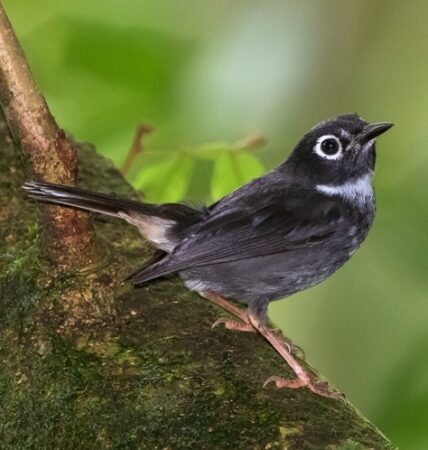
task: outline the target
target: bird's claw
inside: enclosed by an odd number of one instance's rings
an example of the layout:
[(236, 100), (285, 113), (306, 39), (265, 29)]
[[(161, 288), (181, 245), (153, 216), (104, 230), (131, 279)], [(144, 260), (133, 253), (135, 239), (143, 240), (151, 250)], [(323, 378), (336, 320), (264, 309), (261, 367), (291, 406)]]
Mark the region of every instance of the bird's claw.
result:
[(341, 392), (337, 391), (330, 386), (326, 381), (317, 380), (310, 383), (308, 387), (311, 391), (319, 395), (337, 400), (340, 400), (346, 403), (346, 399), (345, 395)]
[(226, 318), (223, 317), (218, 319), (212, 324), (212, 328), (214, 328), (221, 324), (223, 324), (226, 329), (241, 331), (248, 332), (255, 332), (255, 331), (254, 327), (250, 324), (248, 323), (240, 322)]
[(334, 390), (330, 387), (328, 383), (320, 380), (315, 381), (303, 378), (297, 378), (293, 380), (289, 380), (282, 377), (276, 376), (271, 376), (264, 382), (263, 387), (265, 387), (271, 383), (275, 384), (276, 388), (280, 389), (285, 388), (294, 389), (306, 387), (314, 393), (324, 397), (339, 400), (346, 402), (346, 399), (344, 394)]
[(264, 382), (263, 387), (267, 387), (266, 386), (271, 383), (274, 383), (276, 387), (280, 389), (285, 388), (297, 389), (305, 386), (309, 383), (307, 382), (309, 381), (298, 378), (297, 378), (293, 380), (289, 380), (282, 377), (276, 376), (271, 376)]
[(226, 327), (226, 323), (230, 320), (229, 319), (222, 317), (218, 319), (212, 324), (211, 328), (214, 328), (220, 325), (221, 324), (225, 324)]

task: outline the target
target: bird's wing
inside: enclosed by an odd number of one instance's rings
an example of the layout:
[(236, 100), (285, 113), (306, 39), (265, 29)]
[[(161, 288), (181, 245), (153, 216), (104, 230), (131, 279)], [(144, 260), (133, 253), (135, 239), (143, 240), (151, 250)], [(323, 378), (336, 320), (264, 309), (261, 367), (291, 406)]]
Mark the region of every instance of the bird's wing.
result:
[(132, 278), (135, 284), (140, 284), (151, 279), (174, 272), (194, 267), (248, 259), (306, 247), (318, 245), (337, 231), (342, 215), (343, 204), (315, 192), (301, 188), (295, 188), (286, 198), (282, 192), (265, 193), (261, 198), (255, 194), (243, 198), (235, 204), (228, 204), (227, 208), (222, 208), (222, 204), (217, 204), (208, 218), (196, 226), (190, 234), (175, 248), (173, 252), (160, 262), (137, 273)]

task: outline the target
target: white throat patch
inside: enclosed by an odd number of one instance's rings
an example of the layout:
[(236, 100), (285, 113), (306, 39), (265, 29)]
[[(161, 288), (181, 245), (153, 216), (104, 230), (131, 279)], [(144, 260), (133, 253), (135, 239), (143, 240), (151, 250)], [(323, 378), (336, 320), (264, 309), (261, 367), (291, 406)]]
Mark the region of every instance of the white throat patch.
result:
[(372, 176), (368, 174), (361, 177), (355, 180), (350, 181), (340, 185), (316, 185), (316, 190), (329, 196), (333, 196), (337, 195), (347, 200), (353, 201), (359, 204), (364, 204), (368, 200), (373, 198), (373, 189), (371, 180)]

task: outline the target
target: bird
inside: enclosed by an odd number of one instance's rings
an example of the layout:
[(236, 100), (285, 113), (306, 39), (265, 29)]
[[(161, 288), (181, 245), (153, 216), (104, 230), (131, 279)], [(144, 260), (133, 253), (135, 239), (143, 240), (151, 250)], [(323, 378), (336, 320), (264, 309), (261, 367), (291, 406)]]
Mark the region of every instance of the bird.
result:
[(341, 394), (307, 370), (297, 355), (292, 341), (267, 325), (267, 311), (269, 302), (285, 298), (320, 283), (339, 269), (354, 253), (365, 239), (374, 220), (376, 207), (372, 180), (376, 162), (376, 138), (394, 126), (390, 122), (369, 123), (354, 112), (327, 119), (312, 127), (300, 140), (284, 162), (264, 175), (251, 181), (209, 206), (195, 207), (182, 203), (152, 204), (89, 191), (74, 187), (40, 182), (27, 182), (22, 186), (29, 196), (43, 202), (97, 212), (122, 219), (134, 226), (157, 249), (154, 257), (127, 277), (137, 288), (154, 279), (177, 273), (188, 288), (231, 314), (234, 318), (219, 318), (213, 326), (223, 324), (227, 329), (260, 333), (286, 362), (295, 374), (294, 380), (279, 376), (269, 376), (264, 385), (272, 383), (278, 388), (306, 388), (318, 395), (331, 398), (343, 398)]

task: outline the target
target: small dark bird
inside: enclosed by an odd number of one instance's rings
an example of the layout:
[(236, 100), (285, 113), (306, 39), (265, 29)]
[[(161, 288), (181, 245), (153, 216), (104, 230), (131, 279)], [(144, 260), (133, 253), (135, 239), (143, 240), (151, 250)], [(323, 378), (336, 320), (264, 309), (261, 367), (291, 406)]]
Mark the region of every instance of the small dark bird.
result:
[[(270, 301), (281, 299), (320, 283), (344, 264), (358, 248), (367, 235), (375, 216), (375, 202), (372, 181), (375, 164), (375, 139), (391, 127), (391, 123), (368, 123), (356, 114), (346, 114), (321, 122), (304, 135), (287, 160), (276, 169), (252, 181), (208, 207), (197, 209), (181, 204), (149, 204), (91, 192), (72, 187), (32, 182), (23, 186), (28, 195), (41, 201), (98, 212), (123, 219), (135, 226), (158, 250), (157, 257), (128, 276), (135, 286), (172, 273), (178, 273), (187, 287), (231, 313), (238, 320), (220, 319), (214, 324), (222, 323), (229, 329), (260, 332), (297, 374), (293, 381), (278, 377), (270, 377), (265, 384), (272, 382), (279, 388), (284, 387), (292, 388), (305, 387), (320, 395), (337, 398), (341, 395), (306, 371), (293, 354), (293, 346), (289, 340), (266, 326), (267, 308)], [(238, 300), (248, 305), (246, 312), (225, 298)]]

